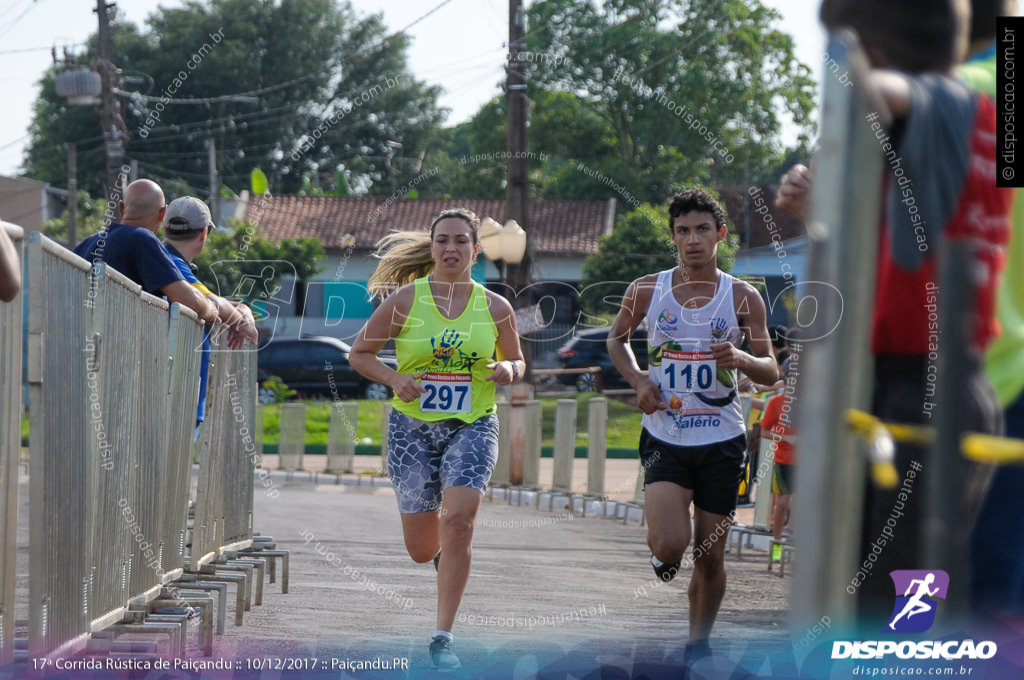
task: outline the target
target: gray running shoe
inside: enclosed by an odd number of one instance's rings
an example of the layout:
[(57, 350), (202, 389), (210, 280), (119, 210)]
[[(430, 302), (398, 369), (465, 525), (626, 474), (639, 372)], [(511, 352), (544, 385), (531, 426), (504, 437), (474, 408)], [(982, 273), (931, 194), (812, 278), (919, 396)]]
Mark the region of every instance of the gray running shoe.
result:
[(429, 646), (429, 651), (434, 667), (441, 669), (456, 669), (461, 667), (461, 663), (456, 655), (453, 651), (453, 642), (442, 636), (435, 636)]

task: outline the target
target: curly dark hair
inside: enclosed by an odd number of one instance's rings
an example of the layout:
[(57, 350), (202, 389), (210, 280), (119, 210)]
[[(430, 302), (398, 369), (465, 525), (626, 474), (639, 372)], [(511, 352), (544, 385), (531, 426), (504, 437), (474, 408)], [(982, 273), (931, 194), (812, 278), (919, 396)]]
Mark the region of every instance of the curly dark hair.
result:
[(711, 214), (718, 228), (728, 225), (726, 214), (720, 204), (708, 191), (701, 187), (692, 187), (674, 195), (669, 203), (669, 229), (672, 230), (674, 218), (690, 212), (705, 212)]

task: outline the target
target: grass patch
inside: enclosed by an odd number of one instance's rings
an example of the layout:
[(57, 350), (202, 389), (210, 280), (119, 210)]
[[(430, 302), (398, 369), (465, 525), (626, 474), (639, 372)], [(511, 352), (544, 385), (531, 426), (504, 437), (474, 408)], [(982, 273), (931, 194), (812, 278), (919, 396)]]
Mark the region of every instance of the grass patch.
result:
[[(607, 445), (609, 449), (616, 448), (637, 449), (642, 415), (637, 409), (612, 399), (608, 399)], [(542, 446), (551, 447), (554, 442), (555, 417), (557, 401), (561, 398), (573, 399), (578, 403), (576, 437), (576, 446), (587, 447), (587, 426), (589, 414), (589, 401), (595, 394), (572, 394), (565, 397), (542, 397)], [(357, 443), (380, 446), (383, 438), (382, 430), (384, 406), (387, 402), (363, 400), (358, 400)], [(327, 446), (331, 402), (307, 400), (302, 402), (306, 405), (306, 444), (312, 446)], [(264, 405), (264, 442), (268, 444), (279, 444), (280, 405)], [(22, 420), (22, 438), (25, 443), (29, 439), (29, 423), (27, 414)]]
[[(637, 448), (640, 430), (641, 413), (635, 408), (609, 398), (608, 408), (607, 447), (612, 448)], [(383, 437), (382, 430), (383, 406), (386, 402), (358, 400), (357, 442), (380, 446)], [(305, 401), (306, 407), (306, 445), (326, 445), (327, 441), (331, 402)], [(542, 446), (553, 446), (557, 397), (542, 397)], [(566, 397), (578, 402), (576, 446), (587, 446), (587, 425), (589, 414), (589, 400), (593, 394), (579, 394)], [(264, 410), (264, 443), (279, 443), (280, 405), (265, 405)]]

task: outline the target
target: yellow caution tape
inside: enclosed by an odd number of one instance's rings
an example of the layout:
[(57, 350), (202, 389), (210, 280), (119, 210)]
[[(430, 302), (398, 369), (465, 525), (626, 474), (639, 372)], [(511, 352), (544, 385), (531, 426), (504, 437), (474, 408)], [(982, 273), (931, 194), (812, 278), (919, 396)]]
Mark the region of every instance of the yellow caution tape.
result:
[[(871, 414), (855, 409), (849, 409), (846, 414), (848, 425), (855, 434), (873, 444), (881, 436), (887, 436), (895, 441), (912, 444), (927, 445), (931, 444), (935, 436), (935, 429), (931, 426), (884, 423)], [(973, 433), (966, 433), (961, 439), (961, 451), (966, 458), (979, 462), (993, 464), (1024, 464), (1024, 440)], [(876, 472), (872, 469), (872, 474), (876, 479), (877, 485), (879, 475), (889, 476), (887, 472)]]
[(980, 462), (997, 464), (1024, 463), (1024, 440), (1013, 439), (973, 433), (964, 436), (961, 444), (962, 452), (966, 458)]

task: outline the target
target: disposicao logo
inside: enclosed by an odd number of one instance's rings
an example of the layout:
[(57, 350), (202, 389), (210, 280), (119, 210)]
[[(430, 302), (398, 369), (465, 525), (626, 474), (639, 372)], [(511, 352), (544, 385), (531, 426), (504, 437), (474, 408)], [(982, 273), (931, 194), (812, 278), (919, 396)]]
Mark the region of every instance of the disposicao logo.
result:
[[(946, 598), (949, 582), (949, 575), (943, 570), (897, 570), (889, 573), (895, 587), (895, 603), (888, 622), (880, 632), (891, 634), (910, 634), (926, 632), (934, 624), (938, 602)], [(955, 640), (898, 641), (886, 640), (833, 641), (832, 659), (882, 659), (887, 655), (892, 654), (901, 659), (990, 659), (997, 653), (997, 645), (994, 641)]]
[(921, 633), (931, 628), (934, 623), (938, 599), (945, 599), (949, 583), (949, 575), (943, 570), (898, 570), (890, 572), (890, 576), (894, 583), (896, 598), (894, 607), (888, 623), (881, 631), (887, 633)]

